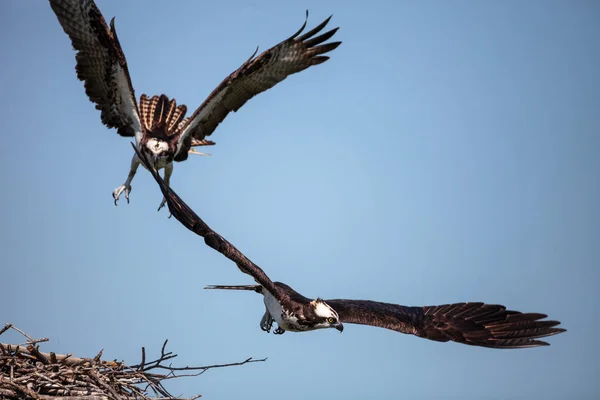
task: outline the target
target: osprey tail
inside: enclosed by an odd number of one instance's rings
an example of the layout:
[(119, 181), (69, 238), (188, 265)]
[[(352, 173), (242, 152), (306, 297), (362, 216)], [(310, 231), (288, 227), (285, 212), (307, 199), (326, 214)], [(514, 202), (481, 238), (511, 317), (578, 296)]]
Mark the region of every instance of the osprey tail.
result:
[(262, 292), (262, 286), (260, 285), (210, 285), (203, 288), (206, 289), (212, 289), (233, 290), (245, 290), (254, 291), (258, 293)]
[(177, 106), (175, 99), (170, 100), (166, 95), (156, 96), (150, 98), (144, 94), (140, 98), (140, 111), (141, 119), (145, 129), (149, 131), (154, 131), (158, 129), (163, 129), (166, 136), (171, 136), (176, 133), (187, 112), (187, 107), (184, 105)]

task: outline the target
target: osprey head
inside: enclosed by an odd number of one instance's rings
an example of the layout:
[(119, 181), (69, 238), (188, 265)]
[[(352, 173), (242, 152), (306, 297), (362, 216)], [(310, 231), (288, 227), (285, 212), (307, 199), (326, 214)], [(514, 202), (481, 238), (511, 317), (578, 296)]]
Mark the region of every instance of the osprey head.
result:
[(150, 138), (146, 143), (141, 146), (141, 151), (143, 151), (147, 158), (155, 169), (158, 170), (165, 167), (169, 162), (170, 156), (172, 155), (169, 148), (169, 144), (165, 141), (155, 138)]
[(320, 297), (310, 302), (311, 307), (315, 316), (317, 322), (314, 326), (314, 329), (330, 328), (334, 328), (341, 332), (343, 331), (343, 325), (340, 320), (337, 312), (324, 301)]

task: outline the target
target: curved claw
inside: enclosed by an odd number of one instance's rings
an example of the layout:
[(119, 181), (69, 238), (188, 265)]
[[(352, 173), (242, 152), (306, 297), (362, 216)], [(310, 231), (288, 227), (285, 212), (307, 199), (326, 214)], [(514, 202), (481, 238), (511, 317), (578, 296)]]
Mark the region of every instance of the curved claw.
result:
[(166, 199), (164, 196), (163, 199), (159, 206), (157, 210), (157, 212), (161, 210), (165, 205), (167, 200)]
[(267, 309), (261, 320), (260, 325), (261, 330), (265, 331), (265, 332), (269, 333), (272, 327), (273, 321), (274, 321)]
[(285, 330), (280, 327), (278, 327), (274, 332), (274, 334), (279, 335), (283, 334), (284, 332), (285, 334)]
[[(157, 210), (158, 213), (164, 206), (165, 208), (165, 205), (167, 201), (165, 197), (163, 197), (163, 199), (160, 205)], [(168, 218), (169, 220), (172, 216), (172, 213), (170, 211)]]
[(114, 201), (115, 206), (117, 206), (117, 201), (119, 200), (120, 196), (124, 191), (125, 193), (125, 197), (127, 201), (128, 205), (129, 203), (129, 195), (132, 189), (131, 185), (121, 185), (114, 190), (112, 194)]

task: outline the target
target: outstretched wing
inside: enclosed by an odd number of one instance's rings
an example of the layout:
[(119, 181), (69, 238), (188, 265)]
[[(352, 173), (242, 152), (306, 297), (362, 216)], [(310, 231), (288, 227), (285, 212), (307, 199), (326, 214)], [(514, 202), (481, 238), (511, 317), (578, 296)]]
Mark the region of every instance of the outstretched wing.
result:
[(152, 174), (166, 199), (171, 214), (185, 227), (203, 238), (206, 244), (234, 262), (242, 272), (253, 277), (256, 282), (261, 285), (280, 301), (284, 301), (286, 294), (275, 285), (261, 268), (255, 264), (242, 254), (238, 249), (212, 229), (165, 183), (158, 173), (150, 164), (143, 153), (132, 143), (132, 146), (143, 164)]
[(325, 62), (330, 57), (322, 55), (337, 48), (342, 42), (334, 42), (322, 44), (333, 36), (338, 29), (334, 29), (315, 37), (327, 24), (331, 16), (310, 31), (300, 36), (306, 25), (306, 19), (299, 31), (287, 39), (254, 58), (256, 52), (243, 64), (225, 79), (209, 96), (187, 121), (187, 125), (183, 129), (178, 146), (176, 161), (184, 161), (187, 157), (191, 138), (201, 140), (210, 135), (231, 111), (236, 111), (254, 96), (269, 89), (290, 75), (301, 71), (311, 66)]
[(504, 306), (479, 303), (460, 303), (437, 306), (411, 307), (379, 302), (358, 300), (343, 300), (324, 300), (338, 312), (341, 322), (375, 326), (442, 342), (453, 341), (470, 345), (494, 348), (521, 348), (548, 345), (548, 343), (536, 339), (557, 334), (565, 331), (565, 329), (553, 328), (561, 323), (557, 321), (543, 320), (547, 315), (535, 313), (524, 313), (507, 310)]
[(120, 46), (114, 26), (114, 17), (109, 27), (93, 0), (50, 0), (50, 4), (65, 32), (71, 40), (73, 48), (77, 51), (76, 58), (76, 72), (79, 79), (85, 82), (84, 86), (89, 99), (96, 104), (96, 108), (101, 110), (101, 121), (110, 128), (116, 128), (118, 133), (123, 136), (133, 136), (137, 133), (141, 134), (142, 130), (134, 91), (132, 87), (125, 56)]

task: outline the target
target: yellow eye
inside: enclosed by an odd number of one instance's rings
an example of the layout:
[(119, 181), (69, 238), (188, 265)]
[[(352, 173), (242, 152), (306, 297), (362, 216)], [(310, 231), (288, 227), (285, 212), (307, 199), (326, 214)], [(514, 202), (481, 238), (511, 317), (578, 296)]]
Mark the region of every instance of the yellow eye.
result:
[(333, 317), (328, 317), (330, 318), (327, 318), (328, 323), (332, 324), (333, 322), (334, 324), (335, 320)]

